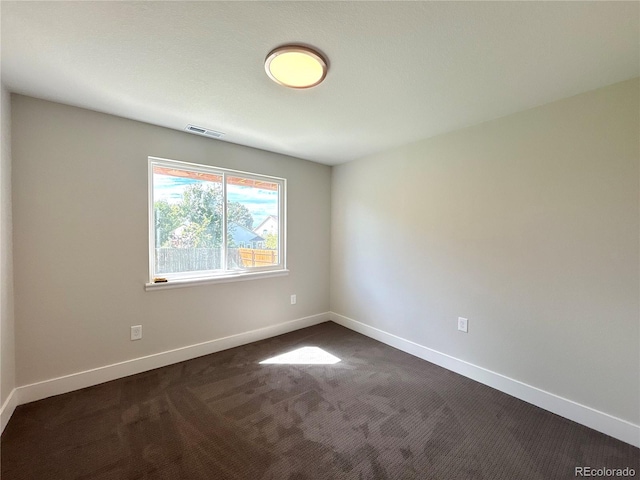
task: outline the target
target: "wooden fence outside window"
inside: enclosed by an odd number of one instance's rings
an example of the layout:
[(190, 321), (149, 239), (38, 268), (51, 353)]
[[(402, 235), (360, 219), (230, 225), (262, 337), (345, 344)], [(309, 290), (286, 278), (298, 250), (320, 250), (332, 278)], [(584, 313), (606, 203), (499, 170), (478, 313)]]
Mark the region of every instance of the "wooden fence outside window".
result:
[(244, 267), (255, 267), (275, 265), (278, 263), (278, 256), (276, 250), (258, 249), (239, 248), (238, 251)]

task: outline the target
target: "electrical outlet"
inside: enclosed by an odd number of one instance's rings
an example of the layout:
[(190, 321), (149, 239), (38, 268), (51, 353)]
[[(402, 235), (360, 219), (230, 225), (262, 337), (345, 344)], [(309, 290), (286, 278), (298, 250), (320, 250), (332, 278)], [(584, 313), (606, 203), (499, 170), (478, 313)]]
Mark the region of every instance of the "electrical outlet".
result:
[(292, 295), (291, 296), (291, 305), (295, 305), (297, 303), (297, 299), (295, 294), (294, 294)]
[(458, 317), (458, 330), (463, 332), (466, 333), (468, 332), (468, 318)]
[(139, 325), (135, 326), (131, 326), (131, 340), (133, 341), (142, 339), (142, 325)]

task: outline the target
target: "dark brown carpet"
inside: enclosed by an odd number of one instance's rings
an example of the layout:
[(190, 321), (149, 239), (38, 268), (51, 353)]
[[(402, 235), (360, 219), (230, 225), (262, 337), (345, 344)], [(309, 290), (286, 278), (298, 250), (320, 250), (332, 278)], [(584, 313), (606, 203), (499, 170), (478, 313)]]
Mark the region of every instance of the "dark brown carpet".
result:
[[(344, 479), (479, 479), (494, 480), (541, 479), (574, 479), (575, 466), (634, 468), (638, 479), (640, 450), (329, 322), (304, 330), (18, 407), (1, 438), (1, 480), (128, 479), (238, 479), (263, 480)], [(317, 346), (342, 359), (334, 365), (259, 365), (261, 360), (305, 346)]]

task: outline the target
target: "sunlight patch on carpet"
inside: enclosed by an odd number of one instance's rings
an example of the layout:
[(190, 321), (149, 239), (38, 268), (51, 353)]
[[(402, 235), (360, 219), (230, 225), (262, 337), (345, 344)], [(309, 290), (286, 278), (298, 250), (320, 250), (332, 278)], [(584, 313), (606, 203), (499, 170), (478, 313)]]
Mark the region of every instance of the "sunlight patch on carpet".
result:
[(308, 347), (304, 347), (261, 361), (260, 364), (334, 364), (341, 361), (339, 358), (318, 347), (310, 346)]

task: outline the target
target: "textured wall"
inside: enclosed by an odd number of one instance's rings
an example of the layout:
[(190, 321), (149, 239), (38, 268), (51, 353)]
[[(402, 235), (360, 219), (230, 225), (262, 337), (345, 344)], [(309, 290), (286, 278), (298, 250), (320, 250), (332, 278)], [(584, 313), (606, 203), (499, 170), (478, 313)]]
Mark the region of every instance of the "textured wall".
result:
[[(631, 422), (640, 424), (639, 252), (639, 136), (638, 101), (639, 81), (635, 79), (333, 168), (332, 187), (332, 311)], [(469, 334), (456, 331), (457, 316), (469, 318)]]
[[(330, 167), (64, 105), (14, 95), (13, 116), (15, 283), (17, 385), (30, 383), (214, 339), (329, 311)], [(148, 155), (283, 177), (288, 179), (288, 276), (249, 281), (145, 292), (144, 285), (148, 280)], [(129, 341), (129, 326), (143, 324), (143, 341)], [(292, 293), (297, 293), (297, 306), (289, 305)]]

